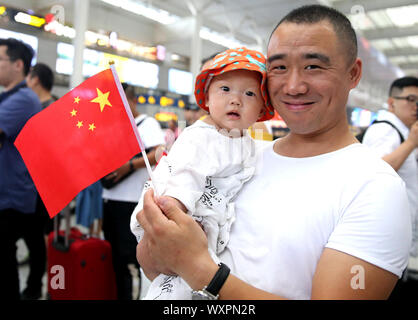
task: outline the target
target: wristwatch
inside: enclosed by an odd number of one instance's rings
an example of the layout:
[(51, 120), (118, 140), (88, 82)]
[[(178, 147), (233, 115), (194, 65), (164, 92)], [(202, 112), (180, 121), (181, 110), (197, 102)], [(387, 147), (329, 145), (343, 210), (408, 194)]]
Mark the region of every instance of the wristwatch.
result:
[(217, 300), (219, 297), (219, 292), (226, 280), (230, 273), (229, 267), (223, 263), (219, 263), (219, 268), (210, 283), (201, 290), (196, 291), (192, 290), (192, 300)]
[(129, 160), (130, 172), (134, 171), (135, 169), (133, 164), (133, 160), (131, 160), (133, 159)]

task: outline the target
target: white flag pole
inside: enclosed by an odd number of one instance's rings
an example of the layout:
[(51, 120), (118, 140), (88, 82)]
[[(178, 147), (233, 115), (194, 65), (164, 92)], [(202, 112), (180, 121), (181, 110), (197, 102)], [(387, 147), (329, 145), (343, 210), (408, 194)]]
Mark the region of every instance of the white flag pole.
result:
[(128, 102), (120, 81), (113, 63), (109, 65), (114, 77), (117, 88), (121, 97), (127, 114), (129, 118), (137, 140), (146, 166), (147, 171), (152, 182), (154, 186), (154, 193), (158, 198), (159, 194), (157, 190), (151, 167), (145, 150), (145, 147), (140, 137), (138, 129), (133, 116)]

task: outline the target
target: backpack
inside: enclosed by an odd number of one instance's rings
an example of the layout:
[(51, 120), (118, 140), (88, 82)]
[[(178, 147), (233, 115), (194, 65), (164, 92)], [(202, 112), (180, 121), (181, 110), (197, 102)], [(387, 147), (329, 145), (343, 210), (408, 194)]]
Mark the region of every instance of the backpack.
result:
[(400, 138), (401, 143), (405, 142), (404, 141), (404, 138), (399, 129), (395, 127), (392, 123), (386, 120), (376, 120), (372, 122), (371, 125), (364, 130), (359, 134), (355, 136), (357, 140), (361, 143), (362, 143), (364, 136), (368, 128), (374, 124), (379, 123), (386, 123), (393, 127), (398, 133)]

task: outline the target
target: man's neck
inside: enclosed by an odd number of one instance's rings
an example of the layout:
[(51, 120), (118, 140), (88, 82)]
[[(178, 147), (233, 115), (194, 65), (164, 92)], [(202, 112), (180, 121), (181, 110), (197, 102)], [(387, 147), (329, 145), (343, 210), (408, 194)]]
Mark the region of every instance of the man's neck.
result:
[(312, 157), (336, 151), (354, 143), (358, 142), (350, 131), (348, 127), (339, 129), (339, 132), (333, 132), (329, 134), (322, 134), (315, 136), (311, 136), (299, 135), (290, 133), (283, 138), (277, 140), (274, 146), (274, 151), (283, 156), (298, 158)]
[(26, 78), (22, 75), (23, 76), (19, 76), (14, 79), (6, 86), (5, 87), (5, 91), (9, 91), (11, 90), (25, 79)]
[(38, 96), (41, 103), (43, 103), (51, 99), (52, 99), (52, 94), (51, 96), (50, 92), (43, 90), (39, 90), (39, 92), (34, 91)]

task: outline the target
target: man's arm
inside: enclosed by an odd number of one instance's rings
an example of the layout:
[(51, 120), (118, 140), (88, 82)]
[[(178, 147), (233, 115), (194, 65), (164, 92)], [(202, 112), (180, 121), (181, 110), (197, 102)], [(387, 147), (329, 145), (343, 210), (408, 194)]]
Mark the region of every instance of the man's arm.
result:
[[(132, 164), (135, 170), (146, 166), (145, 161), (142, 156), (139, 158), (135, 158), (127, 162), (124, 164), (119, 168), (108, 175), (105, 177), (107, 177), (115, 182), (119, 180), (131, 170), (130, 163), (132, 160)], [(157, 162), (155, 157), (156, 151), (159, 146), (155, 146), (151, 151), (147, 153), (147, 157), (149, 162), (151, 166), (153, 165)], [(114, 173), (116, 173), (116, 178), (114, 174)]]
[(344, 300), (353, 299), (387, 299), (392, 291), (398, 279), (396, 275), (358, 258), (330, 248), (325, 248), (321, 256), (316, 269), (313, 280), (311, 299), (340, 299)]
[(392, 166), (395, 171), (398, 171), (399, 169), (414, 149), (418, 147), (418, 121), (411, 126), (409, 135), (407, 139), (396, 149), (393, 152), (382, 157), (382, 159)]
[[(144, 210), (137, 215), (138, 220), (145, 230), (146, 238), (138, 249), (138, 259), (146, 274), (157, 274), (167, 270), (182, 277), (189, 284), (192, 289), (200, 290), (210, 282), (216, 272), (218, 267), (209, 255), (206, 236), (197, 223), (190, 217), (176, 207), (175, 203), (162, 196), (156, 204), (151, 190), (144, 195)], [(325, 249), (317, 266), (313, 281), (312, 294), (312, 299), (384, 299), (388, 297), (398, 278), (393, 274), (354, 257), (332, 249)], [(232, 275), (230, 275), (219, 293), (221, 299), (286, 299), (256, 288)], [(354, 290), (351, 285), (351, 281), (355, 275), (351, 273), (351, 267), (358, 265), (365, 269), (365, 284), (364, 289)], [(276, 270), (280, 272), (280, 264)]]

